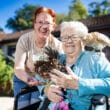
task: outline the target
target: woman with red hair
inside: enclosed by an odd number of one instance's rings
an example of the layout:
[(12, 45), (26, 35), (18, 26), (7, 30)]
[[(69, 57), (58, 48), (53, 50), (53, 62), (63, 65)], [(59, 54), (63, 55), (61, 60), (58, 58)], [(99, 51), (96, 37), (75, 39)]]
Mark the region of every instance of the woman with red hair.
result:
[[(61, 46), (60, 40), (59, 42), (51, 33), (55, 29), (56, 25), (56, 13), (52, 9), (44, 7), (38, 7), (40, 8), (36, 9), (34, 16), (33, 24), (34, 28), (34, 30), (30, 32), (25, 34), (20, 37), (16, 46), (15, 58), (14, 73), (15, 71), (14, 80), (14, 96), (16, 96), (20, 91), (20, 89), (27, 85), (32, 86), (37, 86), (42, 84), (42, 82), (38, 80), (35, 79), (35, 74), (36, 74), (35, 70), (35, 66), (34, 65), (35, 61), (39, 59), (44, 53), (44, 48), (45, 46), (49, 46), (53, 47), (57, 49), (61, 52), (62, 51)], [(20, 97), (18, 104), (18, 108), (22, 108), (28, 105), (37, 101), (40, 94), (38, 90), (37, 92), (27, 94), (22, 97)]]

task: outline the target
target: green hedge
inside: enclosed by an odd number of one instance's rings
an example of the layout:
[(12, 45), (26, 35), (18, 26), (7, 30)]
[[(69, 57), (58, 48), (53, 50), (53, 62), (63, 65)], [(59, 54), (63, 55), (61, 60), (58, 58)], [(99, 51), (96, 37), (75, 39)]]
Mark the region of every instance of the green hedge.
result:
[(3, 53), (1, 49), (0, 52), (0, 95), (12, 95), (13, 93), (13, 76), (14, 74), (13, 69), (13, 65), (14, 63), (12, 59), (11, 60), (9, 59), (7, 64), (6, 57), (3, 56)]

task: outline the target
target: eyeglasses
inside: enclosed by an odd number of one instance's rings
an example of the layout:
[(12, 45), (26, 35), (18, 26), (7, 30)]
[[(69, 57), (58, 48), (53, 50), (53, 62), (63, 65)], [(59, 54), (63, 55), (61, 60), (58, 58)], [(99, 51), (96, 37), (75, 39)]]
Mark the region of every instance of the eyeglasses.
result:
[(72, 35), (70, 36), (65, 36), (65, 37), (63, 36), (61, 37), (61, 41), (63, 42), (67, 42), (70, 38), (72, 41), (76, 41), (80, 38), (76, 36), (78, 35)]
[(53, 24), (47, 21), (46, 22), (38, 21), (37, 21), (36, 24), (40, 25), (38, 26), (43, 26), (44, 25), (49, 26)]

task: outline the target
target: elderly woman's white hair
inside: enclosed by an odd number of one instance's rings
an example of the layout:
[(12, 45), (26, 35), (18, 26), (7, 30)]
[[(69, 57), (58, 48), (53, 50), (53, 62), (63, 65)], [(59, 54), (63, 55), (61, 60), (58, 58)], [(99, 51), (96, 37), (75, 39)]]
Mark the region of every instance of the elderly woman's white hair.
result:
[(87, 26), (82, 23), (83, 22), (77, 21), (65, 21), (61, 23), (60, 26), (60, 30), (62, 34), (64, 31), (64, 29), (71, 28), (74, 30), (75, 30), (75, 32), (79, 35), (77, 36), (83, 38), (88, 34), (88, 30)]

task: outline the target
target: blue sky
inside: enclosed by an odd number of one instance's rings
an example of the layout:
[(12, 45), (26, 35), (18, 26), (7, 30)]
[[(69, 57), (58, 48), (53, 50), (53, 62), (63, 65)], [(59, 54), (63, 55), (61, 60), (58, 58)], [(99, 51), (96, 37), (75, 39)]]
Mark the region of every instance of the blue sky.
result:
[[(70, 4), (71, 4), (72, 0), (0, 0), (0, 27), (3, 28), (4, 32), (7, 33), (11, 33), (11, 30), (10, 30), (6, 28), (5, 27), (6, 23), (9, 18), (14, 16), (15, 15), (15, 11), (19, 8), (22, 8), (24, 4), (28, 3), (29, 4), (38, 6), (37, 5), (43, 6), (54, 9), (56, 12), (57, 13), (68, 13)], [(89, 3), (94, 2), (92, 1), (96, 1), (96, 0), (81, 0), (82, 3), (87, 7)], [(103, 0), (97, 0), (98, 1), (96, 2), (100, 2)]]

